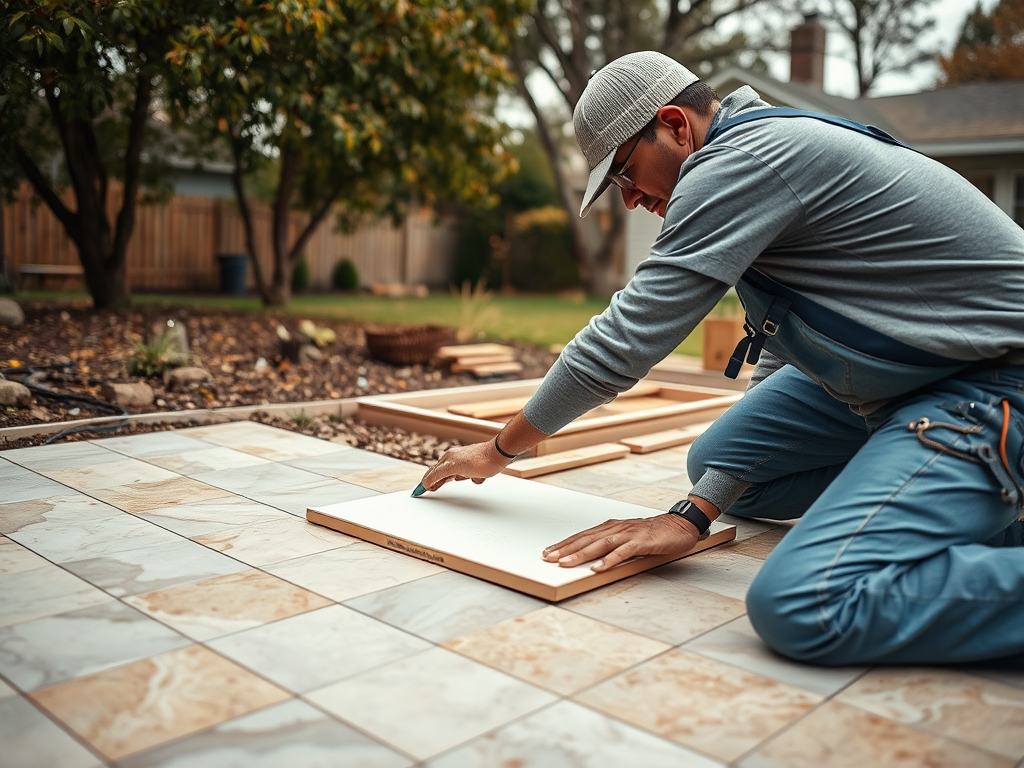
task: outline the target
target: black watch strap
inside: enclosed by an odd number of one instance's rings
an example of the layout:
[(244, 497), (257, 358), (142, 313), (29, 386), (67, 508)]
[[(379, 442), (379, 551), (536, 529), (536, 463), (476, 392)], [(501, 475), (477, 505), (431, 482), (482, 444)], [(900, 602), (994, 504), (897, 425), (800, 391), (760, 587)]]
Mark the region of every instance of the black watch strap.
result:
[(512, 461), (518, 458), (518, 454), (511, 454), (502, 449), (498, 443), (498, 435), (495, 435), (493, 442), (495, 448), (500, 455)]
[(689, 521), (697, 528), (699, 535), (699, 540), (706, 538), (709, 534), (709, 530), (711, 525), (711, 521), (700, 508), (687, 498), (676, 503), (669, 511), (670, 514), (677, 515)]

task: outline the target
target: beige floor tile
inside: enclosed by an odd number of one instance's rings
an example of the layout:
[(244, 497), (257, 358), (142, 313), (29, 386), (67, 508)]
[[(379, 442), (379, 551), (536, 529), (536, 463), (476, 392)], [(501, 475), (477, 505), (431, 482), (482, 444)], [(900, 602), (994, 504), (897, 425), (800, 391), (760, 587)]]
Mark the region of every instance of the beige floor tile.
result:
[(723, 761), (735, 760), (805, 714), (820, 701), (822, 697), (677, 648), (575, 697), (581, 702)]
[(0, 762), (7, 768), (99, 768), (102, 764), (100, 760), (60, 727), (25, 699), (19, 697), (0, 700), (0, 743), (2, 751)]
[(745, 613), (745, 604), (741, 601), (682, 583), (676, 583), (648, 574), (640, 574), (560, 603), (561, 607), (672, 645), (681, 643), (728, 622)]
[(623, 670), (669, 649), (668, 645), (553, 606), (549, 606), (463, 637), (445, 642), (443, 646), (495, 668), (557, 693), (568, 695), (590, 686)]
[(0, 627), (58, 614), (113, 601), (111, 596), (74, 575), (54, 565), (43, 567), (0, 576)]
[(432, 648), (394, 663), (362, 673), (306, 695), (309, 700), (373, 736), (423, 760), (552, 702), (556, 699), (551, 694), (441, 648)]
[(674, 583), (680, 583), (699, 588), (739, 600), (744, 600), (750, 584), (761, 568), (763, 561), (717, 547), (687, 558), (653, 569), (651, 573)]
[(766, 559), (782, 539), (790, 531), (790, 526), (774, 526), (771, 530), (741, 541), (725, 545), (730, 552), (762, 560)]
[(331, 601), (258, 570), (250, 570), (242, 572), (126, 598), (126, 602), (197, 641), (203, 641), (260, 625), (329, 605)]
[(772, 741), (738, 763), (741, 768), (924, 768), (1013, 768), (1010, 760), (957, 743), (835, 701), (830, 701), (812, 712)]
[(354, 544), (359, 540), (324, 527), (315, 525), (289, 514), (286, 518), (193, 537), (195, 541), (250, 565), (259, 566), (283, 561)]
[(666, 512), (675, 504), (686, 497), (691, 486), (687, 482), (686, 486), (674, 487), (644, 486), (626, 490), (613, 494), (609, 498), (650, 508), (662, 512)]
[(348, 447), (311, 437), (253, 422), (245, 421), (186, 430), (185, 434), (211, 444), (226, 447), (272, 461), (280, 462), (328, 454), (349, 449)]
[(134, 513), (142, 513), (150, 510), (230, 496), (229, 492), (188, 478), (180, 477), (173, 480), (112, 487), (90, 491), (91, 495), (117, 508)]
[(677, 475), (677, 471), (655, 465), (643, 465), (628, 463), (628, 458), (616, 462), (607, 462), (597, 467), (587, 467), (569, 470), (534, 478), (533, 481), (599, 496), (608, 497), (633, 488), (656, 485), (665, 478)]
[(122, 460), (125, 456), (91, 442), (77, 442), (47, 445), (3, 451), (2, 457), (38, 472), (53, 469), (66, 469), (74, 467), (92, 465), (105, 462)]
[(411, 464), (405, 464), (398, 467), (375, 470), (345, 475), (341, 479), (346, 482), (383, 493), (390, 493), (407, 489), (411, 492), (420, 481), (427, 470), (427, 467)]
[(0, 504), (14, 503), (59, 496), (70, 493), (71, 489), (57, 482), (0, 457), (0, 488), (3, 488), (3, 496), (0, 496)]
[(340, 602), (442, 572), (445, 568), (364, 542), (357, 542), (348, 546), (265, 566), (264, 570), (319, 594)]
[(191, 646), (31, 693), (30, 697), (111, 761), (215, 725), (229, 719), (289, 699), (289, 694), (207, 649), (199, 646)]
[(294, 517), (283, 511), (241, 496), (227, 496), (227, 497), (151, 510), (138, 514), (143, 518), (183, 536), (192, 537), (223, 531), (232, 528), (247, 526)]
[(46, 566), (50, 564), (46, 559), (6, 537), (0, 537), (0, 575), (16, 573)]
[(1024, 690), (959, 671), (936, 669), (878, 669), (870, 672), (839, 695), (839, 700), (883, 716), (1017, 760), (1024, 757)]
[(64, 495), (0, 505), (0, 533), (10, 535), (16, 533), (31, 533), (36, 530), (83, 523), (89, 521), (107, 519), (124, 515), (122, 511), (85, 495), (72, 493), (68, 488), (68, 494)]
[(123, 460), (65, 469), (52, 469), (41, 473), (48, 477), (75, 489), (85, 491), (141, 483), (170, 481), (180, 476), (178, 474), (137, 459), (125, 458)]
[(225, 447), (211, 447), (206, 449), (146, 458), (150, 464), (184, 475), (192, 475), (215, 471), (258, 465), (265, 465), (271, 462), (253, 455)]

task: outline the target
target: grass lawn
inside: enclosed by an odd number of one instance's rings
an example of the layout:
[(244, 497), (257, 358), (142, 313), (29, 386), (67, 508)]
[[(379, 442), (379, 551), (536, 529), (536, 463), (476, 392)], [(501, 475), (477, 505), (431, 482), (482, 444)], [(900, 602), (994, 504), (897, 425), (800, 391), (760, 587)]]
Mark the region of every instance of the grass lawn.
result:
[[(607, 306), (607, 300), (596, 298), (577, 300), (548, 295), (512, 296), (494, 296), (486, 305), (469, 308), (460, 298), (444, 293), (438, 293), (425, 298), (391, 299), (359, 295), (324, 294), (297, 295), (283, 313), (307, 318), (327, 318), (372, 323), (441, 324), (471, 327), (492, 339), (515, 339), (543, 346), (567, 342), (597, 314)], [(188, 295), (135, 293), (133, 298), (136, 303), (259, 311), (262, 305), (256, 296), (234, 297), (208, 294)], [(40, 291), (19, 293), (18, 299), (34, 300), (71, 299), (88, 300), (86, 293)], [(702, 327), (698, 328), (674, 350), (678, 354), (700, 356), (703, 337)]]

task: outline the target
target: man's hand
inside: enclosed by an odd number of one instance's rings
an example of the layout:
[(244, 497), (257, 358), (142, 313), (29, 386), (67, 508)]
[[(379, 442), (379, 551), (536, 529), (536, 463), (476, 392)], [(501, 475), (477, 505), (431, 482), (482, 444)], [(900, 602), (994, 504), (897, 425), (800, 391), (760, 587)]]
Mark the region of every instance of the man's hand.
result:
[(427, 471), (421, 482), (426, 491), (435, 491), (451, 480), (459, 481), (469, 479), (478, 484), (483, 482), (485, 478), (491, 477), (501, 472), (511, 461), (507, 458), (502, 456), (491, 441), (461, 447), (456, 447), (447, 451), (436, 464)]
[(573, 567), (600, 557), (591, 569), (596, 572), (606, 571), (632, 557), (657, 554), (683, 554), (693, 548), (699, 537), (696, 527), (687, 520), (673, 514), (664, 514), (653, 518), (608, 521), (598, 526), (576, 534), (546, 549), (543, 554), (544, 559), (564, 567)]

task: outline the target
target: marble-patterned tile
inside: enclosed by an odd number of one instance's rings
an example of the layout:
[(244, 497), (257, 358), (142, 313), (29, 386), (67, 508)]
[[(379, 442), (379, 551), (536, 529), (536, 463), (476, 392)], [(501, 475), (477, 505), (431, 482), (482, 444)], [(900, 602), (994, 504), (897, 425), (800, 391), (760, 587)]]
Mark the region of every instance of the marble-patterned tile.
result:
[(735, 760), (804, 715), (823, 699), (819, 696), (680, 649), (675, 649), (578, 695), (576, 699), (612, 716), (639, 726), (717, 759), (728, 762)]
[(1024, 670), (1007, 668), (996, 661), (991, 664), (974, 667), (964, 667), (966, 671), (984, 678), (1019, 688), (1024, 688)]
[(866, 671), (864, 667), (822, 667), (796, 663), (774, 653), (757, 635), (748, 618), (744, 615), (685, 644), (685, 649), (826, 697), (832, 696)]
[(199, 474), (251, 466), (266, 466), (272, 462), (244, 452), (217, 446), (199, 450), (148, 457), (147, 461), (151, 464), (186, 476), (194, 476)]
[(0, 679), (0, 699), (5, 699), (13, 696), (17, 696), (18, 692), (4, 681), (5, 680)]
[(99, 758), (82, 745), (24, 698), (16, 697), (0, 700), (0, 739), (3, 755), (0, 761), (7, 768), (98, 768), (103, 765)]
[(109, 462), (71, 468), (52, 469), (42, 472), (46, 476), (69, 487), (82, 491), (90, 491), (96, 489), (140, 483), (169, 481), (179, 477), (178, 474), (137, 459), (123, 458), (119, 461)]
[(478, 632), (442, 643), (445, 647), (538, 686), (563, 695), (569, 695), (594, 684), (669, 649), (670, 645), (553, 606), (549, 606), (525, 615), (510, 619)]
[(114, 760), (202, 730), (239, 716), (289, 699), (288, 693), (201, 646), (191, 646), (35, 691), (29, 697), (109, 760)]
[(57, 566), (47, 566), (0, 576), (0, 627), (113, 601), (111, 596)]
[(717, 768), (723, 764), (570, 701), (563, 700), (500, 729), (472, 741), (429, 762), (429, 768), (493, 768), (497, 766), (514, 766), (518, 768), (606, 768), (612, 766), (655, 768)]
[(207, 443), (227, 447), (273, 461), (282, 462), (291, 460), (324, 455), (346, 450), (350, 447), (254, 422), (234, 422), (229, 424), (215, 425), (187, 430), (186, 434), (200, 439)]
[(763, 564), (763, 561), (730, 551), (714, 548), (652, 570), (651, 573), (672, 582), (699, 588), (739, 600), (745, 600), (747, 590)]
[(359, 541), (347, 546), (265, 566), (265, 570), (298, 585), (339, 602), (443, 572), (444, 568), (410, 556), (402, 555), (366, 542)]
[(296, 692), (305, 692), (386, 663), (396, 661), (430, 646), (427, 642), (342, 606), (335, 605), (220, 638), (207, 644), (212, 648), (282, 686)]
[(943, 669), (881, 668), (871, 671), (838, 695), (838, 700), (885, 717), (1016, 760), (1024, 758), (1024, 690), (956, 670)]
[(122, 511), (88, 496), (75, 493), (67, 488), (65, 495), (2, 505), (0, 505), (0, 533), (9, 535), (18, 532), (30, 533), (37, 529), (47, 529), (65, 525), (74, 525), (83, 522), (125, 516)]
[(4, 459), (0, 457), (0, 486), (3, 490), (0, 496), (0, 511), (4, 505), (50, 497), (65, 495), (71, 492), (70, 488), (24, 467)]
[(791, 530), (791, 526), (777, 525), (764, 532), (742, 540), (738, 536), (736, 542), (726, 545), (727, 551), (762, 560), (766, 559), (786, 534)]
[(957, 743), (835, 701), (828, 701), (752, 754), (748, 755), (737, 764), (742, 768), (860, 768), (962, 768), (1012, 768), (1012, 760)]
[(324, 455), (292, 460), (284, 462), (290, 466), (334, 478), (343, 478), (347, 475), (383, 469), (400, 469), (408, 464), (399, 459), (361, 449), (349, 449)]
[(143, 593), (246, 570), (247, 565), (187, 539), (178, 538), (173, 541), (155, 546), (101, 554), (63, 563), (64, 567), (89, 582), (118, 597)]
[(79, 442), (47, 445), (4, 451), (2, 457), (35, 471), (41, 472), (53, 469), (65, 469), (123, 460), (123, 455), (90, 442), (83, 441)]
[(77, 521), (47, 518), (44, 522), (32, 524), (8, 533), (9, 538), (56, 563), (109, 556), (125, 551), (142, 549), (182, 541), (181, 537), (149, 522), (113, 509), (113, 516), (94, 519), (87, 518)]
[(326, 480), (323, 476), (282, 464), (268, 462), (267, 464), (245, 466), (229, 469), (224, 469), (195, 475), (194, 479), (236, 494), (252, 498), (252, 494), (267, 491), (278, 491), (301, 486), (321, 483)]
[(5, 537), (0, 537), (0, 576), (7, 574), (16, 573), (50, 565), (49, 561), (10, 539)]
[(608, 498), (642, 506), (662, 512), (666, 512), (679, 501), (686, 498), (691, 485), (687, 484), (683, 486), (671, 488), (658, 486), (641, 486), (629, 489), (613, 494)]
[(190, 538), (240, 527), (295, 518), (282, 510), (262, 504), (242, 496), (231, 495), (226, 497), (139, 512), (140, 517), (178, 534)]
[(137, 514), (180, 504), (193, 503), (231, 496), (228, 491), (189, 478), (179, 477), (177, 479), (160, 482), (118, 486), (90, 491), (91, 495), (122, 510)]
[(0, 628), (0, 672), (22, 690), (27, 691), (89, 674), (121, 664), (190, 645), (190, 641), (178, 633), (119, 602), (108, 602), (71, 612), (55, 615)]
[(408, 488), (411, 492), (421, 480), (428, 468), (420, 465), (409, 463), (403, 463), (402, 466), (373, 470), (345, 475), (343, 481), (382, 493), (388, 493), (400, 491)]
[(657, 465), (672, 469), (677, 473), (684, 475), (687, 471), (687, 464), (690, 445), (688, 444), (645, 454), (630, 454), (629, 460), (636, 463)]
[(305, 518), (307, 509), (377, 495), (376, 491), (329, 478), (322, 478), (318, 481), (286, 488), (278, 491), (266, 491), (250, 493), (249, 497), (258, 502), (275, 507), (298, 517)]
[(112, 451), (136, 458), (146, 458), (165, 455), (193, 452), (209, 448), (208, 444), (194, 438), (186, 436), (179, 431), (165, 431), (102, 439), (91, 441), (96, 445)]
[(434, 642), (439, 642), (480, 630), (502, 621), (536, 610), (546, 604), (541, 600), (458, 573), (447, 571), (348, 600), (346, 605), (389, 624)]
[[(609, 497), (632, 488), (646, 486), (659, 485), (659, 480), (677, 475), (677, 471), (655, 465), (636, 464), (621, 459), (619, 462), (606, 462), (598, 466), (573, 469), (533, 478), (534, 481), (598, 496)], [(625, 468), (618, 468), (616, 464), (625, 464)]]
[(746, 612), (744, 602), (685, 584), (674, 583), (650, 574), (640, 574), (559, 603), (561, 607), (672, 645), (681, 643), (728, 622)]
[(250, 768), (327, 768), (331, 766), (349, 766), (353, 768), (405, 768), (411, 761), (300, 700), (292, 700), (221, 724), (211, 730), (136, 755), (118, 764), (119, 768), (224, 768), (229, 765)]
[(371, 670), (310, 693), (305, 697), (371, 735), (421, 760), (427, 758), (553, 702), (555, 697), (546, 692), (441, 648), (433, 648), (394, 663)]
[(354, 544), (359, 540), (324, 527), (312, 524), (295, 516), (284, 513), (286, 518), (192, 537), (196, 542), (253, 566), (262, 566)]
[(254, 568), (240, 572), (126, 598), (127, 603), (197, 641), (204, 641), (331, 605), (331, 601)]

